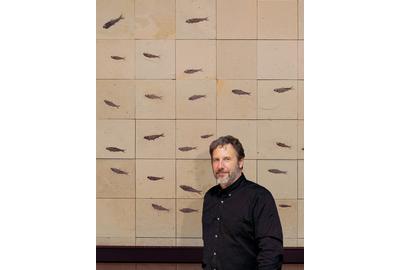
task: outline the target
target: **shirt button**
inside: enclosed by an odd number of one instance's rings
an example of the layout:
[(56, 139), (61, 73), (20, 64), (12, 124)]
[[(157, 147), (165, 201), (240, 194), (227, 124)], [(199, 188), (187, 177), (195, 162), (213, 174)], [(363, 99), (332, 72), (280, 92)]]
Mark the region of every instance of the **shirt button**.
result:
[(220, 219), (218, 216), (217, 218), (218, 222)]
[(229, 198), (231, 195), (232, 194), (228, 194)]
[(215, 238), (218, 238), (218, 235), (216, 233)]
[(221, 203), (224, 203), (223, 199), (222, 201), (221, 199)]
[(216, 252), (214, 252), (213, 255), (216, 256)]

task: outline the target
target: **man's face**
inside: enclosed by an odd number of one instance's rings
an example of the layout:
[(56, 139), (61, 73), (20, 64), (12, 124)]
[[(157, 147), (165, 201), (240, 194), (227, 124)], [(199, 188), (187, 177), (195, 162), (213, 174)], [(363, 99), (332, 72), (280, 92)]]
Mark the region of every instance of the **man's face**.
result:
[(218, 183), (223, 188), (225, 188), (231, 184), (240, 177), (242, 171), (244, 160), (238, 160), (236, 151), (231, 144), (226, 144), (228, 145), (219, 146), (213, 151), (212, 156), (212, 167), (214, 175)]

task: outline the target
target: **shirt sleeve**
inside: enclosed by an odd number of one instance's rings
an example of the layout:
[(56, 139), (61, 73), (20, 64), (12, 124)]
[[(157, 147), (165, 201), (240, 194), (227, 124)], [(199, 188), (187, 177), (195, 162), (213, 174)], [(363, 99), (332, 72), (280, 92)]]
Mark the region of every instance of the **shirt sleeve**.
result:
[(282, 265), (283, 257), (283, 238), (282, 229), (276, 205), (272, 194), (265, 189), (264, 192), (260, 192), (255, 201), (253, 211), (253, 217), (255, 229), (255, 239), (258, 247), (257, 262), (259, 270), (280, 270)]

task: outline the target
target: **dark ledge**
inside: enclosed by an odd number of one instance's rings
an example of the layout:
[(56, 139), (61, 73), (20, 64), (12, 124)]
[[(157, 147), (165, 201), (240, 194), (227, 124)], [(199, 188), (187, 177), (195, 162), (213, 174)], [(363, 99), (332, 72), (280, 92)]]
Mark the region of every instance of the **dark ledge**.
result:
[[(96, 246), (96, 262), (102, 262), (139, 263), (201, 263), (202, 253), (203, 247), (164, 247), (120, 246)], [(284, 248), (284, 255), (283, 262), (286, 264), (304, 264), (304, 248), (301, 247), (297, 248), (292, 248)]]

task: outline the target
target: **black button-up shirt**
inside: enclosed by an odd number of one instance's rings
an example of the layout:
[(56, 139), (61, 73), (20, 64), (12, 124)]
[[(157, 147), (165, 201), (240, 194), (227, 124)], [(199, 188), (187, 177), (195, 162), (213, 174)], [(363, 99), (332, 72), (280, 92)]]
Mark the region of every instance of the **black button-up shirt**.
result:
[(209, 270), (276, 270), (281, 269), (283, 256), (282, 233), (281, 225), (274, 199), (269, 191), (265, 188), (253, 182), (247, 180), (243, 174), (233, 184), (224, 189), (218, 185), (211, 188), (205, 195), (204, 199), (202, 220), (204, 248), (203, 251), (203, 268)]

